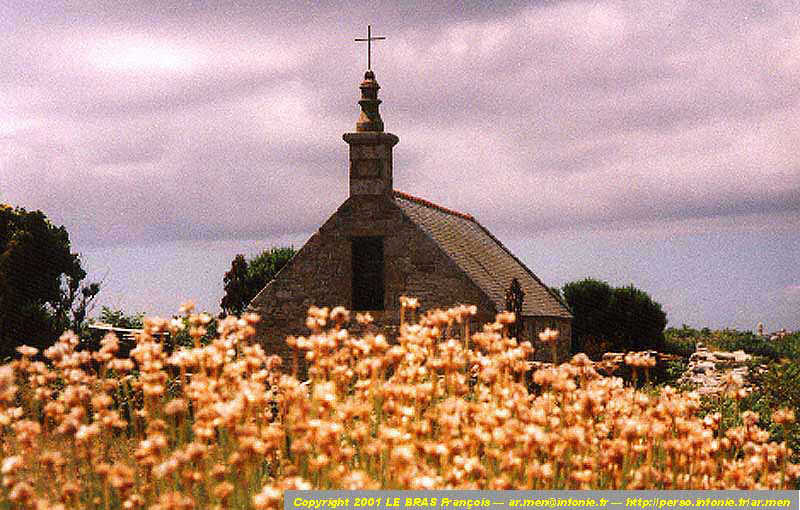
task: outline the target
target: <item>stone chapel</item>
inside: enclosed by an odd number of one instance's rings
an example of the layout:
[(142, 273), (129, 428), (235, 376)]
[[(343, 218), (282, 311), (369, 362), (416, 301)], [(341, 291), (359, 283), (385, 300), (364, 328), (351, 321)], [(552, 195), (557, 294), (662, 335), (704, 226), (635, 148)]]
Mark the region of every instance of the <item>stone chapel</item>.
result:
[[(360, 113), (355, 131), (342, 135), (349, 148), (349, 197), (249, 304), (249, 310), (262, 315), (256, 334), (269, 354), (280, 354), (285, 360), (292, 359), (284, 338), (289, 335), (308, 335), (305, 320), (309, 306), (343, 306), (352, 311), (370, 311), (377, 327), (392, 334), (399, 325), (400, 296), (418, 297), (420, 304), (419, 312), (462, 304), (476, 304), (479, 313), (473, 317), (474, 327), (493, 321), (496, 313), (508, 309), (508, 295), (516, 295), (516, 309), (522, 311), (517, 335), (536, 346), (535, 359), (550, 360), (551, 350), (540, 344), (537, 333), (548, 327), (560, 330), (558, 353), (562, 360), (569, 356), (572, 316), (566, 305), (529, 269), (472, 216), (393, 189), (393, 147), (400, 141), (396, 135), (386, 132), (379, 112), (378, 85), (372, 70), (367, 70), (361, 83)], [(353, 319), (351, 331), (358, 330)]]

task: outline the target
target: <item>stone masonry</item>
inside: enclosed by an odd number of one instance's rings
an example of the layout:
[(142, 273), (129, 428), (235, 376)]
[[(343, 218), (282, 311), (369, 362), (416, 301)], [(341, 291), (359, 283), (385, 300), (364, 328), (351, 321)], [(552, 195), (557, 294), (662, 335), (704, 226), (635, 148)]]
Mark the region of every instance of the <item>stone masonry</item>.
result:
[[(383, 122), (378, 111), (377, 86), (373, 72), (368, 70), (361, 85), (361, 112), (355, 132), (343, 135), (350, 148), (350, 196), (251, 303), (249, 309), (260, 314), (262, 319), (257, 328), (257, 335), (268, 353), (281, 355), (287, 365), (293, 357), (285, 341), (287, 335), (308, 335), (304, 320), (310, 306), (343, 306), (353, 311), (353, 239), (378, 237), (382, 245), (383, 306), (370, 311), (377, 327), (387, 331), (391, 341), (399, 324), (400, 312), (399, 297), (405, 295), (419, 298), (421, 305), (420, 313), (435, 308), (446, 308), (460, 304), (475, 304), (479, 310), (470, 327), (473, 332), (482, 324), (493, 321), (495, 314), (503, 310), (505, 291), (513, 279), (518, 279), (525, 294), (522, 310), (522, 337), (537, 346), (535, 359), (552, 359), (549, 347), (538, 345), (538, 333), (547, 327), (560, 329), (561, 334), (557, 351), (563, 361), (569, 354), (572, 317), (565, 305), (529, 270), (472, 217), (392, 189), (393, 170), (392, 149), (399, 140), (397, 136), (383, 132)], [(357, 333), (357, 324), (353, 321), (349, 330)]]

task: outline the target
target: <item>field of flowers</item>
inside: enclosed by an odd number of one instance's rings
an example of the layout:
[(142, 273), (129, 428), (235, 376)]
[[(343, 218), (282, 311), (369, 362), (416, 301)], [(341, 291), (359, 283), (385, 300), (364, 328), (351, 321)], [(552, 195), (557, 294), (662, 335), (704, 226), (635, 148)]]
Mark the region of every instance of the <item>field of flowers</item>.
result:
[[(702, 417), (700, 396), (671, 389), (641, 391), (625, 385), (621, 379), (597, 375), (586, 355), (577, 355), (569, 363), (528, 373), (531, 345), (506, 335), (514, 314), (501, 313), (495, 322), (472, 334), (466, 328), (474, 306), (431, 312), (404, 324), (395, 343), (371, 328), (368, 314), (354, 318), (369, 331), (357, 337), (348, 334), (349, 313), (342, 308), (309, 310), (310, 336), (286, 339), (298, 355), (285, 366), (252, 341), (258, 316), (230, 317), (219, 322), (217, 339), (201, 342), (211, 318), (187, 308), (189, 332), (195, 346), (170, 349), (159, 340), (164, 332), (178, 333), (184, 321), (149, 319), (130, 356), (118, 357), (120, 344), (112, 334), (105, 337), (96, 353), (80, 349), (79, 339), (69, 332), (43, 353), (20, 347), (21, 358), (0, 368), (0, 431), (2, 435), (0, 508), (71, 509), (147, 509), (279, 508), (283, 490), (317, 488), (476, 488), (480, 489), (617, 488), (792, 488), (800, 472), (785, 443), (769, 442), (770, 434), (758, 426), (759, 416), (747, 410), (732, 427), (715, 412)], [(782, 409), (771, 415), (772, 422), (784, 427), (794, 422), (794, 412)], [(302, 356), (308, 365), (308, 381), (300, 382), (296, 372)], [(414, 317), (415, 300), (404, 299), (406, 317)], [(736, 398), (739, 381), (732, 380), (730, 392)]]

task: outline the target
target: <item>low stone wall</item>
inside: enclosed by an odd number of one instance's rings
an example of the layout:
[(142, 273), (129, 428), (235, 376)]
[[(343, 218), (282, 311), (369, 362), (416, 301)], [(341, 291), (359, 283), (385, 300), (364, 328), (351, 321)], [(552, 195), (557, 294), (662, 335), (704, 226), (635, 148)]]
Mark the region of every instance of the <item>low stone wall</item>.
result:
[(699, 394), (716, 394), (722, 392), (725, 388), (724, 378), (730, 373), (741, 377), (742, 381), (746, 381), (749, 370), (747, 363), (752, 360), (752, 356), (741, 350), (732, 352), (716, 351), (710, 351), (703, 343), (698, 342), (695, 352), (689, 357), (689, 364), (686, 371), (678, 382), (696, 386)]

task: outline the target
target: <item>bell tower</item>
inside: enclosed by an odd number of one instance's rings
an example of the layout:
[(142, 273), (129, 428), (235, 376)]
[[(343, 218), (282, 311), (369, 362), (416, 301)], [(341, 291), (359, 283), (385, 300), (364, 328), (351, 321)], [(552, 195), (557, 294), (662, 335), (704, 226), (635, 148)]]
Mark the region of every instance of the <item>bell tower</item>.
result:
[(348, 143), (350, 166), (349, 170), (350, 196), (359, 195), (379, 195), (389, 193), (393, 191), (392, 164), (392, 148), (400, 141), (396, 135), (384, 132), (384, 125), (379, 112), (380, 101), (378, 97), (379, 86), (371, 69), (371, 41), (385, 39), (385, 37), (371, 37), (371, 26), (369, 26), (367, 39), (355, 39), (359, 42), (367, 42), (368, 50), (368, 68), (360, 85), (361, 95), (359, 102), (361, 112), (356, 124), (356, 131), (343, 134), (343, 140)]
[(356, 124), (356, 131), (344, 134), (342, 139), (350, 145), (349, 153), (350, 167), (349, 171), (350, 195), (377, 195), (391, 192), (393, 188), (392, 149), (400, 141), (396, 135), (384, 132), (384, 125), (379, 112), (379, 106), (382, 101), (377, 98), (379, 87), (373, 71), (367, 70), (360, 85), (361, 95), (359, 102), (361, 112)]

